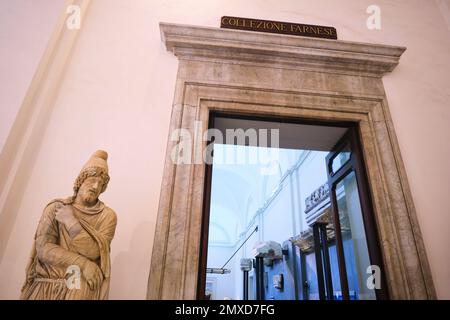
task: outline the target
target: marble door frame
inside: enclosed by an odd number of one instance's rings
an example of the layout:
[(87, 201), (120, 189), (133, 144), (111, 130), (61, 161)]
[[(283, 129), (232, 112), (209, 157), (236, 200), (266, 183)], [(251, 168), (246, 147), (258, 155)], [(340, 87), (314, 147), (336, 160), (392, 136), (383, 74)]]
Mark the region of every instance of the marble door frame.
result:
[(252, 32), (161, 23), (161, 35), (166, 47), (179, 58), (179, 66), (175, 91), (152, 257), (147, 295), (148, 299), (195, 299), (197, 287), (205, 170), (205, 163), (174, 165), (170, 154), (178, 141), (172, 141), (171, 132), (182, 127), (195, 136), (199, 122), (203, 131), (208, 128), (209, 112), (214, 111), (326, 121), (357, 122), (364, 157), (390, 298), (396, 299), (434, 299), (436, 295), (407, 179), (381, 79), (384, 74), (393, 70), (405, 48), (399, 47), (258, 33)]

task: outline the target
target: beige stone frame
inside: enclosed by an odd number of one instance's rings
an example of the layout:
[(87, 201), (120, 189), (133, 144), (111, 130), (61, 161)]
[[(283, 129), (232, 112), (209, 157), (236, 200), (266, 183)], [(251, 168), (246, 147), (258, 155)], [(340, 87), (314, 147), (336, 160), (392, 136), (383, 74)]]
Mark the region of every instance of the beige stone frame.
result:
[[(268, 115), (330, 121), (351, 121), (359, 124), (359, 131), (368, 178), (390, 297), (394, 299), (434, 299), (436, 295), (414, 207), (381, 79), (382, 75), (393, 70), (405, 48), (280, 35), (264, 34), (243, 31), (196, 27), (161, 23), (162, 38), (167, 48), (179, 57), (179, 67), (169, 133), (178, 128), (184, 128), (194, 133), (194, 121), (201, 121), (204, 131), (208, 126), (209, 112), (213, 110), (259, 115)], [(169, 138), (166, 157), (152, 258), (147, 297), (151, 299), (195, 299), (197, 290), (205, 168), (205, 164), (175, 165), (171, 162), (170, 152), (177, 143)]]

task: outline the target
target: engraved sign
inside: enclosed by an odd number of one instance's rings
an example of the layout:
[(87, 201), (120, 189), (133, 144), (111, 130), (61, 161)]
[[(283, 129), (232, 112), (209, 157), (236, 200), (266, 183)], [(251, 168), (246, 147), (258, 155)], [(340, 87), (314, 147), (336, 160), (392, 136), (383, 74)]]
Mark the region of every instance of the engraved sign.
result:
[(327, 26), (311, 25), (295, 23), (275, 21), (246, 18), (226, 16), (221, 17), (221, 28), (235, 29), (242, 30), (263, 32), (283, 34), (330, 39), (337, 39), (337, 33), (335, 28)]

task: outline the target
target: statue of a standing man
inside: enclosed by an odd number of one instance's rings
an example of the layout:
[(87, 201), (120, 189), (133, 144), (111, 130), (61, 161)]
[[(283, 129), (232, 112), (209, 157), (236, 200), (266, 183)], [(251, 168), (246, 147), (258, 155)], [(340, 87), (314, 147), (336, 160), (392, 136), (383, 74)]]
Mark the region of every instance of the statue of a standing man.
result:
[(115, 212), (98, 199), (99, 195), (106, 190), (109, 179), (107, 161), (108, 154), (104, 151), (100, 150), (94, 153), (82, 169), (74, 184), (74, 196), (64, 199), (57, 199), (52, 201), (45, 207), (36, 232), (34, 244), (29, 263), (26, 270), (26, 280), (21, 292), (21, 299), (39, 300), (44, 299), (63, 299), (67, 300), (78, 299), (108, 299), (110, 272), (110, 244), (114, 236), (117, 220)]

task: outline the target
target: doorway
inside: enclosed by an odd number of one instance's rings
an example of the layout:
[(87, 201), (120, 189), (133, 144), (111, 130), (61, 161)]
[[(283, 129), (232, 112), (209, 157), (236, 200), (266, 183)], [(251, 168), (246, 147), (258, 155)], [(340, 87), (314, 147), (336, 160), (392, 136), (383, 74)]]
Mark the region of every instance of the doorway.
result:
[[(199, 292), (201, 272), (200, 263), (207, 246), (202, 246), (205, 189), (207, 166), (200, 160), (207, 143), (199, 139), (200, 143), (190, 144), (184, 150), (200, 161), (173, 162), (173, 154), (186, 136), (198, 137), (209, 128), (210, 112), (217, 112), (323, 121), (325, 125), (348, 122), (356, 127), (370, 192), (359, 192), (357, 196), (370, 195), (372, 214), (375, 218), (386, 281), (386, 289), (390, 299), (432, 299), (436, 297), (432, 278), (416, 215), (415, 209), (393, 124), (382, 80), (383, 75), (394, 70), (405, 48), (373, 44), (252, 33), (236, 30), (160, 23), (162, 40), (168, 50), (177, 56), (179, 62), (171, 116), (152, 253), (147, 292), (148, 299), (193, 299), (200, 297)], [(366, 233), (368, 249), (370, 250), (370, 238)], [(208, 284), (209, 288), (216, 287), (213, 281)], [(344, 295), (344, 290), (340, 291), (337, 298)]]
[(200, 263), (199, 268), (198, 299), (250, 300), (362, 300), (387, 298), (383, 268), (366, 176), (357, 133), (357, 124), (350, 122), (319, 122), (303, 121), (290, 118), (260, 117), (212, 112), (209, 119), (209, 129), (215, 130), (211, 138), (213, 159), (206, 167)]

